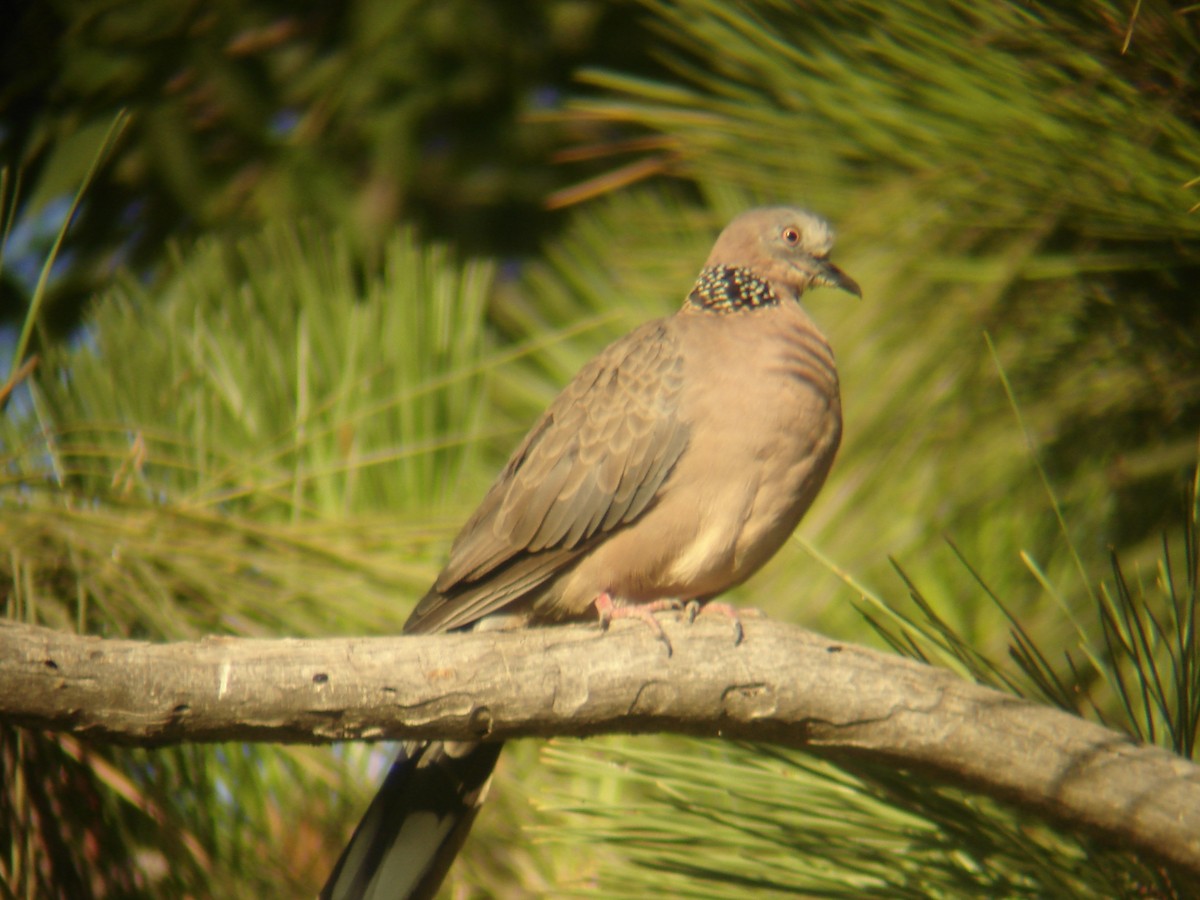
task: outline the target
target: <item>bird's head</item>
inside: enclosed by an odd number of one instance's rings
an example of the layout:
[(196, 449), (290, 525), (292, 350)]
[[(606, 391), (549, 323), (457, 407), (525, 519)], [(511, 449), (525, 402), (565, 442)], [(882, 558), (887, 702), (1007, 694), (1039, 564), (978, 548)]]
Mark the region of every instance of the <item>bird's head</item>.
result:
[(701, 299), (707, 294), (725, 294), (719, 304), (703, 303), (711, 308), (735, 309), (760, 306), (779, 301), (777, 295), (783, 290), (798, 298), (811, 284), (835, 287), (861, 297), (858, 283), (829, 260), (834, 238), (832, 230), (824, 220), (806, 211), (787, 207), (770, 207), (751, 210), (734, 218), (717, 239), (692, 297)]

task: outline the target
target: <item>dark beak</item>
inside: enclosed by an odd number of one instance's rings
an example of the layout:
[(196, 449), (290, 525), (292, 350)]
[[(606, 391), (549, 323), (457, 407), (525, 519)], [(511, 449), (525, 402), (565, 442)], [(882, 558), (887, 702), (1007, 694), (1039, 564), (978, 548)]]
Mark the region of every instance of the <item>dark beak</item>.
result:
[(827, 259), (814, 259), (814, 272), (812, 280), (813, 284), (838, 288), (854, 295), (861, 299), (862, 295), (861, 289), (856, 281)]

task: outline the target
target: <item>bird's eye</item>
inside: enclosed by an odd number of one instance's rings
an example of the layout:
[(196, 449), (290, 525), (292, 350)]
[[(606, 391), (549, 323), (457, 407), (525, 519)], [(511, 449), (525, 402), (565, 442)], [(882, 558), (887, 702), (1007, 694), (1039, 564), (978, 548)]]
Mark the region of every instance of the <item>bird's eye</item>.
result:
[(797, 229), (789, 226), (784, 228), (781, 233), (781, 237), (785, 244), (789, 246), (797, 246), (800, 240), (800, 235)]

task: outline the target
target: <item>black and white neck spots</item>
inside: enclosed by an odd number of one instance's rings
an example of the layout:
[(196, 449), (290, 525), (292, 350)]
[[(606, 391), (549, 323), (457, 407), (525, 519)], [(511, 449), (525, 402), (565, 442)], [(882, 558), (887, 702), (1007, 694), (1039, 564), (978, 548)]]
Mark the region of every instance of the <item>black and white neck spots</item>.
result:
[(688, 297), (687, 303), (695, 308), (716, 313), (727, 313), (778, 305), (780, 300), (770, 283), (760, 278), (751, 269), (731, 266), (713, 266), (702, 270), (693, 289)]

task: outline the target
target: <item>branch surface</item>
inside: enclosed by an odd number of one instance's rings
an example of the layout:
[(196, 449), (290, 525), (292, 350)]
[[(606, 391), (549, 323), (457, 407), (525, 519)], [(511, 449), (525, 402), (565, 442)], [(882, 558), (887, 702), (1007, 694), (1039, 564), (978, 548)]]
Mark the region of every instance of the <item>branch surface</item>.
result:
[(461, 634), (307, 640), (219, 638), (170, 645), (82, 636), (0, 621), (0, 721), (36, 729), (66, 731), (97, 740), (149, 745), (191, 741), (319, 742), (390, 738), (495, 739), (649, 732), (672, 732), (777, 743), (839, 758), (888, 763), (977, 790), (1200, 874), (1200, 768), (1183, 758), (1062, 712), (964, 681), (952, 673), (771, 621), (746, 620), (744, 642), (734, 645), (730, 623), (702, 617), (692, 625), (661, 616), (673, 653), (641, 622), (616, 622), (606, 634), (591, 625)]

